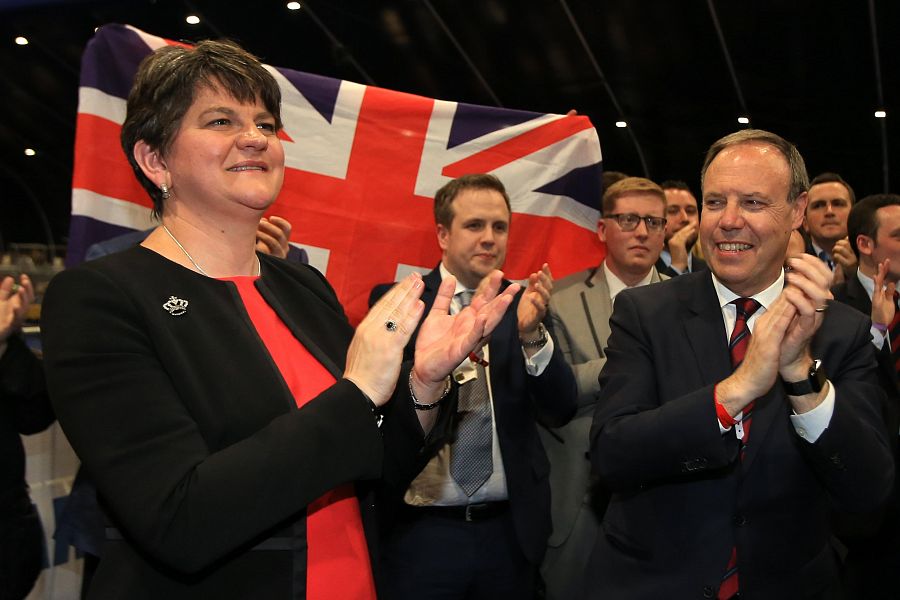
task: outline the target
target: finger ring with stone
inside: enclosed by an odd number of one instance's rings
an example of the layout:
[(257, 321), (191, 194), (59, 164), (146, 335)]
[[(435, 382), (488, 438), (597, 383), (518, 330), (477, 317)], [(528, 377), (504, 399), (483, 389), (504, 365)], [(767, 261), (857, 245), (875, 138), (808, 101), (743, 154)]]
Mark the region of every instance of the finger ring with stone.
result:
[(397, 330), (398, 328), (397, 324), (394, 320), (390, 319), (388, 319), (385, 323), (385, 327), (388, 331), (393, 332)]

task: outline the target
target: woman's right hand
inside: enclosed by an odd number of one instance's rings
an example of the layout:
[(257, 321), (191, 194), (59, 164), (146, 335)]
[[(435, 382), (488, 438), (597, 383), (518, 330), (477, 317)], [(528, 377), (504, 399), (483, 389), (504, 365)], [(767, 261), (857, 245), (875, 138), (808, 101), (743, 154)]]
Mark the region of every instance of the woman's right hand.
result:
[(443, 381), (471, 352), (479, 350), (488, 340), (490, 335), (512, 303), (521, 286), (514, 282), (498, 295), (503, 273), (496, 270), (483, 279), (470, 305), (454, 315), (448, 314), (456, 283), (453, 277), (444, 277), (432, 307), (421, 327), (416, 343), (412, 380), (417, 399), (425, 403), (430, 403), (441, 393)]
[(12, 276), (5, 276), (0, 283), (0, 344), (4, 344), (9, 337), (21, 327), (25, 320), (29, 306), (34, 300), (34, 289), (30, 278), (23, 274), (17, 283)]
[[(424, 303), (419, 299), (425, 287), (420, 274), (412, 273), (389, 290), (372, 308), (357, 328), (348, 350), (344, 378), (353, 382), (378, 406), (385, 404), (393, 394), (399, 375), (404, 350), (424, 311)], [(390, 321), (395, 326), (392, 331), (387, 325)]]

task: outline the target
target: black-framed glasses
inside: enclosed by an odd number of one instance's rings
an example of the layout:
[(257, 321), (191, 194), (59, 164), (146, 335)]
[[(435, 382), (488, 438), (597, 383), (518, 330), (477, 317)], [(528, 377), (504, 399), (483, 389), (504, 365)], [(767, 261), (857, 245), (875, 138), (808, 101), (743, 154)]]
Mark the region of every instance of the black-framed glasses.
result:
[(636, 229), (639, 223), (643, 220), (649, 233), (663, 231), (667, 222), (667, 218), (652, 216), (641, 216), (634, 213), (621, 213), (616, 214), (604, 215), (603, 218), (610, 218), (615, 220), (623, 232), (630, 232)]

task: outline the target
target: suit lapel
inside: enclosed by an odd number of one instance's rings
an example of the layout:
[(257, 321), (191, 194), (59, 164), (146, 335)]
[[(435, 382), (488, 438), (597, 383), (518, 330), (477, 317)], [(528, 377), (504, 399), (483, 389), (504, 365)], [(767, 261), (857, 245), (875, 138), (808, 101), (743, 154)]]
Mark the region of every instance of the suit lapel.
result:
[[(326, 309), (321, 298), (305, 286), (299, 284), (294, 280), (288, 279), (276, 269), (266, 272), (265, 278), (258, 281), (257, 288), (266, 301), (276, 312), (292, 333), (335, 379), (342, 377), (347, 348), (353, 333), (352, 327), (347, 323), (346, 332), (335, 331), (333, 320), (322, 318)], [(282, 303), (282, 299), (290, 299), (290, 304), (303, 306), (303, 310), (288, 311)]]
[(585, 287), (580, 294), (581, 302), (591, 331), (594, 335), (594, 341), (600, 356), (604, 355), (604, 348), (610, 335), (609, 319), (612, 312), (612, 304), (610, 297), (608, 284), (601, 264), (588, 279), (585, 283)]
[(721, 308), (709, 274), (682, 275), (700, 280), (698, 285), (680, 285), (679, 299), (683, 306), (687, 306), (687, 314), (683, 321), (683, 334), (691, 346), (696, 363), (705, 385), (713, 384), (727, 377), (732, 372)]
[(868, 316), (871, 315), (871, 299), (857, 276), (855, 275), (847, 280), (847, 295), (850, 300), (850, 304)]

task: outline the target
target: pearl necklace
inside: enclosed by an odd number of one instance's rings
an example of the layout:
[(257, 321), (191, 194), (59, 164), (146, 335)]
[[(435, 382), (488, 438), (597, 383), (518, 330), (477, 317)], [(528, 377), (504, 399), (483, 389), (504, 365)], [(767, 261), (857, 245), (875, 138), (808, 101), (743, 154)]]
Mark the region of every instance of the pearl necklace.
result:
[[(184, 254), (199, 273), (207, 277), (211, 277), (197, 262), (172, 233), (164, 223), (162, 226), (164, 230), (172, 240)], [(257, 263), (256, 276), (261, 276), (261, 264), (257, 255), (255, 255), (256, 261)]]

